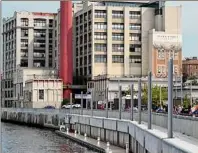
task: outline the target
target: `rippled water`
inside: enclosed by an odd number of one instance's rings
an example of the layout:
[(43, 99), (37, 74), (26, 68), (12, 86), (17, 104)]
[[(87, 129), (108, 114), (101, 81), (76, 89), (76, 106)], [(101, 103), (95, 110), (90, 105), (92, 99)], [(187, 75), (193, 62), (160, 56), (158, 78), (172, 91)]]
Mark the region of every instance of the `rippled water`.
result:
[(2, 123), (2, 141), (3, 153), (95, 153), (92, 151), (88, 150), (88, 149), (73, 142), (65, 138), (61, 137), (57, 135), (52, 131), (39, 129), (21, 126), (16, 125), (7, 123)]

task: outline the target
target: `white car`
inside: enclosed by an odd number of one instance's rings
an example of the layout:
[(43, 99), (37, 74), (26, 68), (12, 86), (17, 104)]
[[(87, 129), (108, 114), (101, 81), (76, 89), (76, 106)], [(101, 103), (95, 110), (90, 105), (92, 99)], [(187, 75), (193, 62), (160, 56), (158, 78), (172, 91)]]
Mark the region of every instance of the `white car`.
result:
[(68, 109), (74, 106), (70, 105), (63, 105), (62, 108)]
[(74, 108), (81, 108), (81, 105), (79, 104), (75, 104), (71, 106)]

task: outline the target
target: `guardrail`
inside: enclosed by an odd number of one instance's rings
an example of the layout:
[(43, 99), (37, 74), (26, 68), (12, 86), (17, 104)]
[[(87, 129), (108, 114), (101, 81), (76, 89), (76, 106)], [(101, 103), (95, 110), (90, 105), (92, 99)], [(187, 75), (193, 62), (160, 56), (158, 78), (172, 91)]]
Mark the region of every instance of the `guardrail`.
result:
[[(174, 115), (173, 118), (173, 131), (179, 132), (184, 134), (198, 139), (198, 129), (197, 131), (198, 123), (198, 118), (196, 118), (189, 116)], [(6, 111), (25, 112), (31, 112), (49, 114), (61, 114), (59, 115), (69, 114), (71, 110), (71, 114), (81, 114), (81, 109), (71, 109), (73, 110), (67, 109), (35, 109), (17, 108), (2, 108), (2, 111)], [(152, 113), (152, 124), (166, 128), (168, 127), (168, 114)], [(106, 115), (105, 110), (93, 110), (93, 116), (100, 117), (106, 117)], [(119, 118), (119, 112), (117, 111), (110, 111), (109, 109), (108, 114), (108, 118)], [(130, 113), (128, 112), (121, 112), (121, 118), (126, 120), (130, 120)], [(147, 112), (142, 112), (141, 115), (142, 113), (141, 117), (143, 122), (147, 122), (148, 118), (148, 116)], [(92, 115), (92, 111), (87, 109), (83, 109), (83, 115)], [(134, 113), (134, 120), (138, 121), (138, 113)]]

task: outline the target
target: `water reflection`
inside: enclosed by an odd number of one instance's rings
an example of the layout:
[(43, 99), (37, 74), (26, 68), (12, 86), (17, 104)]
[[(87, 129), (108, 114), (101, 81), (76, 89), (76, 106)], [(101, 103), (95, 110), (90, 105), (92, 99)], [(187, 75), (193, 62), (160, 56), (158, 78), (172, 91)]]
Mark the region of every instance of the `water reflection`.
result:
[(2, 139), (3, 153), (89, 153), (95, 153), (92, 151), (88, 150), (88, 149), (77, 144), (69, 140), (59, 136), (54, 133), (54, 132), (46, 130), (42, 130), (40, 129), (21, 126), (11, 124), (7, 123), (2, 123)]

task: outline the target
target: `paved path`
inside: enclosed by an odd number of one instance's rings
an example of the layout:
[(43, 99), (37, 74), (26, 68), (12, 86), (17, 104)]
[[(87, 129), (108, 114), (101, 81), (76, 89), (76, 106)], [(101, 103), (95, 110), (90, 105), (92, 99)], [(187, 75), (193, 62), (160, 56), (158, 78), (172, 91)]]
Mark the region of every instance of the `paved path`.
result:
[[(100, 141), (99, 145), (97, 141), (98, 140), (91, 138), (87, 137), (86, 140), (84, 136), (77, 134), (76, 135), (73, 133), (69, 133), (67, 134), (66, 132), (62, 132), (57, 130), (56, 133), (59, 135), (63, 136), (79, 143), (88, 147), (94, 148), (95, 149), (101, 152), (104, 152), (105, 153), (105, 151), (107, 147), (107, 143)], [(110, 144), (110, 147), (111, 153), (126, 153), (125, 149), (115, 146), (114, 146)]]
[[(195, 137), (188, 136), (179, 132), (175, 132), (175, 130), (173, 133), (174, 137), (186, 142), (187, 142), (194, 145), (198, 146), (198, 139), (194, 138)], [(167, 133), (167, 129), (164, 128), (159, 126), (153, 125), (152, 124), (152, 129), (155, 129), (165, 133)], [(141, 123), (147, 126), (147, 122), (143, 122)]]

